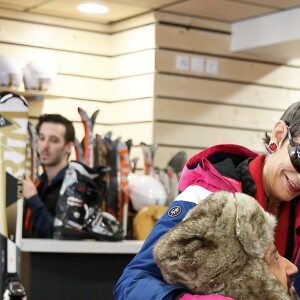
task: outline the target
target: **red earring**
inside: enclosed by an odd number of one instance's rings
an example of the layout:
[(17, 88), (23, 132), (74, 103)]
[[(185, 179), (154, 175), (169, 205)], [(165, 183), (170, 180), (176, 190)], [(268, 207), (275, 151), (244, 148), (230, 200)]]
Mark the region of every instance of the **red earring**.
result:
[(273, 142), (268, 145), (266, 145), (266, 147), (267, 151), (271, 154), (276, 152), (278, 147), (279, 146), (275, 143)]

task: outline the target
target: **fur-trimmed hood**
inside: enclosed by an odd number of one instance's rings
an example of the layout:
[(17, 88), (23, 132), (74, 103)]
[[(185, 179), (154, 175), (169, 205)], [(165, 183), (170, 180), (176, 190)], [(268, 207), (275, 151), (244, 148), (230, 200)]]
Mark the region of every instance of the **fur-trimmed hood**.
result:
[(254, 198), (241, 193), (232, 193), (221, 191), (210, 195), (202, 202), (189, 211), (184, 220), (159, 239), (153, 249), (154, 258), (163, 275), (164, 280), (169, 283), (182, 285), (194, 294), (211, 294), (216, 293), (232, 297), (237, 300), (287, 300), (291, 299), (278, 280), (268, 271), (267, 264), (264, 259), (268, 246), (273, 240), (276, 223), (275, 218), (263, 210)]

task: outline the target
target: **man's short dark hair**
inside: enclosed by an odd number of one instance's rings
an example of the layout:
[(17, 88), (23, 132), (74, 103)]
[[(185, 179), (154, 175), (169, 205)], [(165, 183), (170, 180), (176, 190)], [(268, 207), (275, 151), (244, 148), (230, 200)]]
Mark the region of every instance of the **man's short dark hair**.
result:
[(51, 123), (60, 124), (64, 126), (66, 130), (65, 137), (65, 144), (69, 143), (70, 142), (74, 142), (75, 138), (75, 131), (72, 122), (71, 122), (60, 114), (44, 114), (39, 118), (37, 126), (36, 125), (37, 132), (39, 135), (40, 128), (43, 123)]

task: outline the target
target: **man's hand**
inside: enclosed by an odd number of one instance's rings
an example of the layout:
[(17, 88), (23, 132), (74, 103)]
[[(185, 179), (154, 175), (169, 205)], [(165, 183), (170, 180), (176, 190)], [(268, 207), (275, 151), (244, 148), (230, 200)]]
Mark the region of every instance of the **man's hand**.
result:
[(36, 195), (37, 195), (37, 191), (35, 186), (31, 179), (27, 176), (26, 175), (23, 181), (23, 197), (26, 199), (28, 199)]

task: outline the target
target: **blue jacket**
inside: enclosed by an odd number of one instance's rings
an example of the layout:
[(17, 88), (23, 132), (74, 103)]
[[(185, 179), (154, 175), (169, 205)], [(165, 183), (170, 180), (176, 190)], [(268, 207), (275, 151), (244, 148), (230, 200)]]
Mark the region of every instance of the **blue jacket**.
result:
[[(294, 279), (295, 281), (294, 285), (294, 289), (295, 288), (298, 295), (299, 297), (300, 293), (300, 275), (299, 271), (295, 274)], [(300, 260), (299, 258), (297, 265), (298, 270), (300, 270)]]
[(151, 300), (155, 299), (162, 300), (170, 300), (174, 299), (185, 290), (180, 286), (165, 284), (162, 278), (160, 271), (156, 265), (153, 258), (152, 251), (153, 246), (160, 237), (184, 218), (187, 212), (198, 203), (207, 197), (210, 193), (220, 189), (232, 192), (241, 192), (241, 187), (236, 170), (237, 165), (248, 158), (255, 158), (257, 154), (243, 147), (235, 145), (220, 145), (205, 150), (196, 155), (189, 160), (183, 170), (179, 184), (180, 191), (182, 191), (170, 205), (166, 212), (157, 223), (148, 237), (140, 251), (125, 269), (114, 289), (114, 295), (116, 300), (138, 300), (136, 299)]
[[(235, 145), (219, 145), (203, 151), (191, 158), (183, 169), (179, 184), (179, 190), (182, 191), (170, 205), (167, 211), (157, 223), (146, 240), (141, 250), (129, 264), (125, 269), (114, 289), (114, 295), (116, 300), (134, 300), (138, 299), (149, 300), (156, 299), (160, 300), (175, 299), (185, 290), (180, 286), (171, 285), (164, 283), (160, 272), (154, 261), (152, 254), (152, 249), (157, 240), (170, 229), (183, 219), (188, 211), (198, 203), (204, 199), (211, 193), (218, 190), (225, 190), (231, 192), (244, 192), (253, 196), (252, 189), (256, 190), (254, 182), (248, 170), (248, 159), (256, 158), (257, 154), (243, 147)], [(296, 277), (295, 287), (299, 290), (299, 273)], [(249, 186), (249, 179), (253, 181), (253, 187)], [(294, 247), (297, 247), (297, 242), (294, 240)], [(294, 214), (299, 215), (297, 208)], [(293, 240), (293, 235), (288, 237)], [(299, 269), (299, 260), (297, 263)]]

